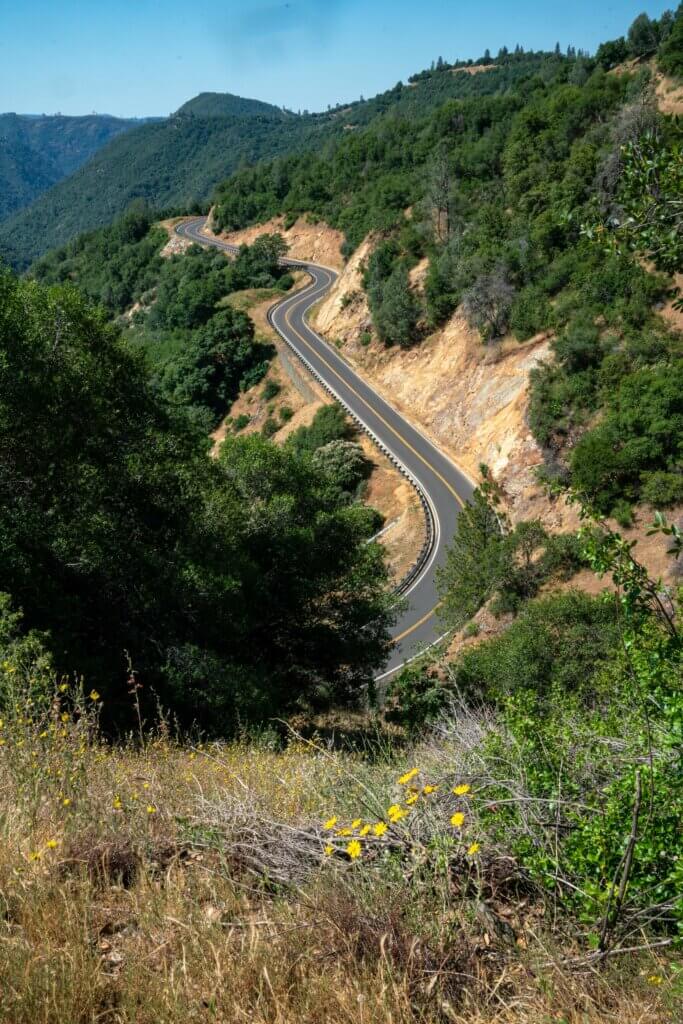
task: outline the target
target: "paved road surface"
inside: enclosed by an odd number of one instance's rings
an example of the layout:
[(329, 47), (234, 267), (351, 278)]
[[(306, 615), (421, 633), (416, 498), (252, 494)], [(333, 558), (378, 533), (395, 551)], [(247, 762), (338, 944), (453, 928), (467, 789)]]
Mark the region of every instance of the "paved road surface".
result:
[[(444, 562), (447, 548), (452, 538), (459, 510), (472, 493), (472, 483), (425, 435), (389, 404), (344, 360), (337, 350), (320, 337), (307, 323), (306, 314), (327, 292), (337, 277), (335, 270), (303, 261), (285, 260), (287, 264), (302, 267), (310, 276), (313, 282), (301, 291), (284, 299), (270, 310), (271, 324), (313, 374), (324, 384), (416, 485), (422, 497), (429, 529), (429, 541), (426, 557), (416, 576), (408, 583), (403, 592), (408, 607), (401, 613), (393, 630), (395, 644), (391, 657), (377, 680), (386, 679), (404, 663), (440, 638), (441, 630), (436, 611), (438, 597), (435, 585), (435, 570)], [(203, 244), (231, 251), (236, 249), (219, 239), (201, 233), (204, 217), (181, 222), (176, 229), (178, 234)]]

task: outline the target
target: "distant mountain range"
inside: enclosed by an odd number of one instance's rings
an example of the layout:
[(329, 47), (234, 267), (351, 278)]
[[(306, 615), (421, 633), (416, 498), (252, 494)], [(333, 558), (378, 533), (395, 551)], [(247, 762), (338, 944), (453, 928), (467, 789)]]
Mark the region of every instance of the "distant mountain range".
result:
[[(109, 224), (135, 201), (143, 200), (157, 212), (198, 212), (212, 197), (217, 185), (241, 167), (287, 153), (316, 151), (380, 116), (404, 115), (413, 116), (446, 100), (494, 94), (508, 89), (519, 77), (535, 73), (543, 55), (529, 53), (510, 65), (492, 66), (483, 73), (471, 74), (469, 69), (446, 69), (440, 74), (424, 73), (405, 85), (401, 83), (369, 100), (360, 100), (315, 114), (298, 114), (264, 102), (221, 93), (202, 93), (184, 104), (171, 117), (139, 124), (111, 119), (120, 128), (96, 146), (51, 188), (36, 156), (32, 163), (27, 154), (25, 166), (35, 168), (34, 177), (46, 183), (29, 206), (15, 202), (15, 212), (0, 218), (0, 258), (23, 270), (46, 251), (61, 246), (82, 232)], [(5, 179), (0, 169), (0, 190)]]
[(108, 115), (67, 116), (57, 115), (19, 115), (15, 113), (0, 114), (0, 221), (6, 219), (11, 213), (28, 205), (38, 196), (78, 169), (99, 149), (114, 137), (139, 124), (138, 120), (116, 118)]

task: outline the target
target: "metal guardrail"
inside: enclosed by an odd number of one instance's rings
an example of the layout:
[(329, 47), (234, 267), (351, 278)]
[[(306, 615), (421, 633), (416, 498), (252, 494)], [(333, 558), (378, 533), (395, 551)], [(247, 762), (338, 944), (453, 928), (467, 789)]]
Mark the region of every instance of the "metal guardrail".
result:
[[(341, 397), (322, 377), (305, 357), (276, 325), (273, 320), (273, 314), (278, 307), (290, 297), (284, 297), (281, 301), (274, 304), (267, 312), (268, 322), (311, 375), (328, 394), (342, 406), (350, 417), (363, 432), (367, 434), (375, 445), (410, 484), (418, 496), (424, 516), (425, 532), (423, 543), (415, 562), (410, 569), (392, 590), (398, 596), (404, 594), (422, 571), (433, 551), (436, 537), (434, 515), (425, 491), (421, 484), (403, 464), (383, 443), (366, 423), (357, 415)], [(291, 266), (309, 272), (309, 264), (304, 261), (283, 258), (278, 262), (284, 266)], [(216, 246), (230, 252), (239, 253), (239, 247), (223, 243)], [(179, 229), (184, 225), (176, 225), (176, 233), (192, 240), (192, 236)], [(212, 240), (207, 238), (205, 244), (212, 245)]]
[[(286, 298), (268, 308), (267, 316), (268, 322), (322, 388), (343, 407), (353, 421), (372, 441), (382, 453), (406, 479), (416, 492), (422, 508), (425, 524), (425, 535), (421, 549), (414, 564), (397, 585), (392, 589), (397, 596), (402, 595), (420, 574), (432, 553), (435, 541), (434, 517), (424, 489), (397, 457), (388, 449), (372, 430), (350, 407), (341, 397), (322, 377), (307, 359), (289, 340), (273, 321), (273, 314)], [(304, 270), (308, 269), (307, 265), (299, 262), (295, 264), (283, 259), (283, 265), (295, 265)]]

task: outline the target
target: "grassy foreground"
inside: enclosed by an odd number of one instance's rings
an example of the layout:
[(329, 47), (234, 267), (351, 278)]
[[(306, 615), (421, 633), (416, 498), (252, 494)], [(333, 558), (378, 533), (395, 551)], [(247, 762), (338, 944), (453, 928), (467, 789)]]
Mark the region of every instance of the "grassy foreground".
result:
[(75, 692), (63, 684), (42, 708), (19, 703), (0, 726), (0, 1022), (17, 1023), (250, 1021), (255, 1022), (534, 1022), (671, 1022), (680, 993), (680, 974), (669, 950), (596, 959), (578, 946), (573, 929), (505, 852), (488, 840), (481, 808), (482, 740), (496, 723), (463, 709), (421, 745), (410, 750), (379, 738), (363, 754), (344, 752), (294, 734), (284, 747), (273, 737), (207, 746), (175, 743), (166, 729), (112, 748), (98, 735), (99, 694)]

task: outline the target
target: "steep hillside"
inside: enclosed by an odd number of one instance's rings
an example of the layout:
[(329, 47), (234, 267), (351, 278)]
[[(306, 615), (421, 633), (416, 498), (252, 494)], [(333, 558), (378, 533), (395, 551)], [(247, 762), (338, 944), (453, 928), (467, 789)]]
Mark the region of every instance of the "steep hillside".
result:
[(539, 68), (546, 56), (539, 54), (519, 54), (481, 75), (446, 69), (425, 73), (407, 86), (400, 84), (372, 99), (353, 102), (322, 113), (297, 115), (269, 104), (225, 94), (204, 93), (185, 104), (169, 120), (141, 127), (125, 138), (117, 139), (77, 172), (0, 227), (0, 253), (10, 264), (22, 269), (47, 250), (59, 246), (82, 231), (108, 224), (134, 200), (142, 198), (157, 210), (173, 208), (183, 212), (207, 201), (218, 183), (237, 168), (282, 154), (320, 152), (326, 143), (395, 113), (408, 118), (422, 115), (449, 98), (498, 94)]
[(297, 121), (294, 126), (280, 116), (264, 115), (202, 117), (192, 114), (178, 114), (165, 121), (141, 126), (112, 141), (74, 174), (43, 195), (27, 209), (16, 214), (0, 226), (0, 252), (15, 266), (25, 268), (40, 254), (67, 241), (83, 231), (108, 224), (135, 200), (143, 199), (156, 208), (191, 209), (206, 199), (218, 179), (242, 162), (254, 162), (265, 156), (288, 151), (299, 139), (297, 132), (307, 127)]
[(79, 117), (55, 116), (28, 116), (6, 113), (0, 115), (0, 222), (13, 212), (28, 205), (39, 195), (76, 170), (111, 139), (135, 126), (140, 122), (101, 115), (91, 115)]

